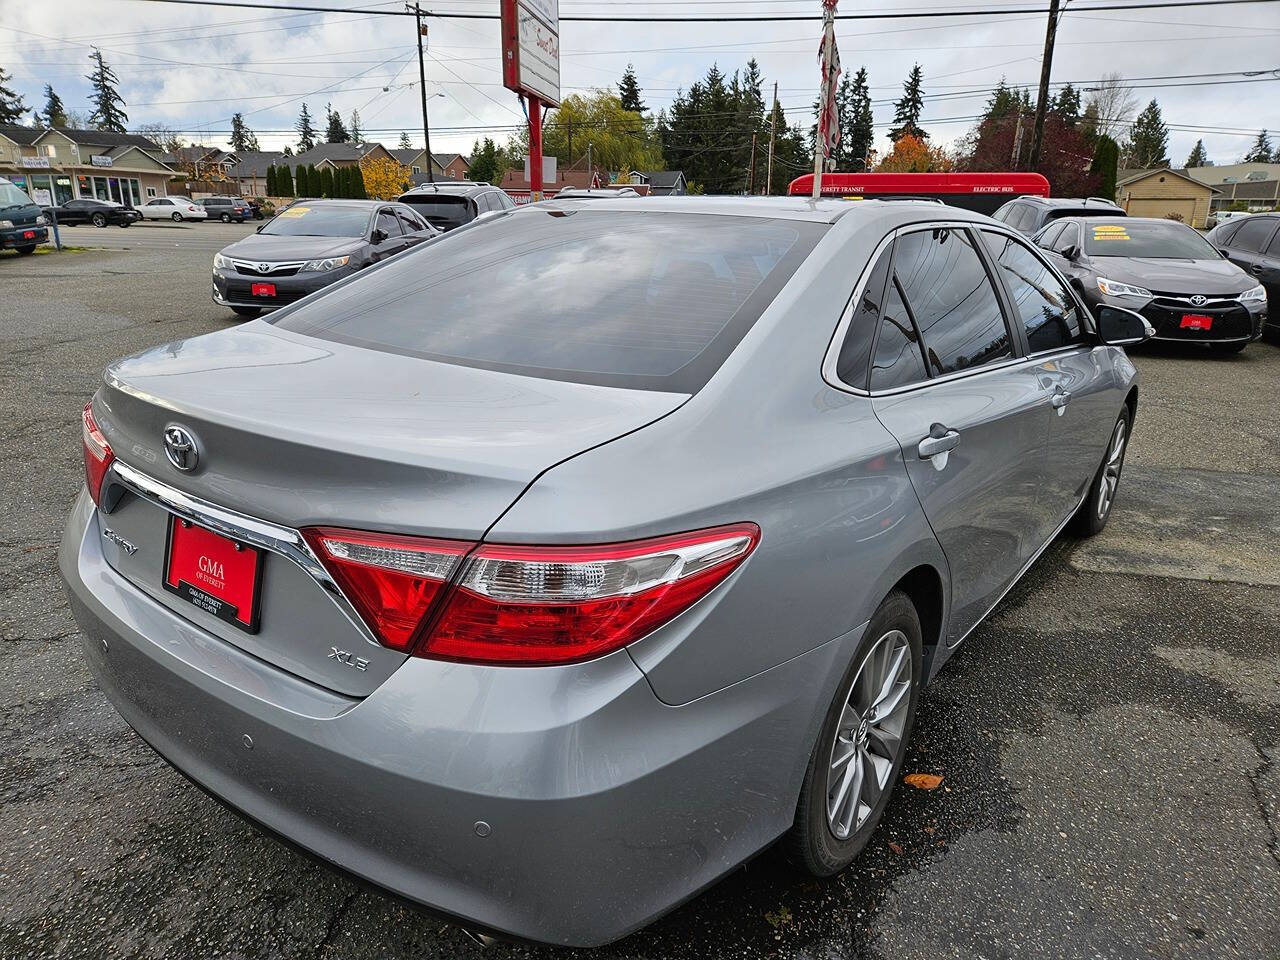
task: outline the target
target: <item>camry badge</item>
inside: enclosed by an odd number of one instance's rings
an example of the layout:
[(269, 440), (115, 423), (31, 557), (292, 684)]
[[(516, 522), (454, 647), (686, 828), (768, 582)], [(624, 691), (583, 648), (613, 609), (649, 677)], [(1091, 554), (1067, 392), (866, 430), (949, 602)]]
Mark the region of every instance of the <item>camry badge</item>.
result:
[(1198, 306), (1203, 306), (1208, 300), (1207, 296), (1199, 295), (1195, 295), (1189, 298), (1192, 304)]
[(185, 428), (171, 424), (164, 429), (163, 442), (166, 455), (170, 463), (180, 471), (189, 472), (195, 469), (199, 460), (199, 454), (195, 439)]

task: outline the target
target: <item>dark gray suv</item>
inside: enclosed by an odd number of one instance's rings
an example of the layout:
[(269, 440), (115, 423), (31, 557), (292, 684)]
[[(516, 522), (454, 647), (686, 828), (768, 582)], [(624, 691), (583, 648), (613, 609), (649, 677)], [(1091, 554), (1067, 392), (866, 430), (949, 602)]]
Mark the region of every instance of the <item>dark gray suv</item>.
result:
[(998, 220), (1028, 236), (1034, 235), (1052, 220), (1063, 217), (1099, 217), (1126, 216), (1125, 211), (1113, 202), (1098, 197), (1080, 198), (1052, 198), (1025, 196), (1010, 201), (998, 208), (992, 216)]
[(420, 185), (401, 195), (397, 201), (411, 206), (433, 226), (442, 231), (454, 229), (487, 214), (501, 213), (514, 208), (516, 204), (504, 191), (489, 184), (466, 181), (447, 181)]

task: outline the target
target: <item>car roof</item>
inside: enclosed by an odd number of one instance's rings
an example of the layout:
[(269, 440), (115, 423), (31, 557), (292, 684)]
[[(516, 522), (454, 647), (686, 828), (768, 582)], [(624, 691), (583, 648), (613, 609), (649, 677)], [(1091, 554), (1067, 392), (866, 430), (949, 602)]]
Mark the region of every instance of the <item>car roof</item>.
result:
[(633, 197), (554, 198), (521, 208), (517, 213), (527, 210), (589, 210), (596, 212), (615, 210), (642, 214), (677, 213), (753, 217), (831, 223), (841, 219), (879, 216), (890, 210), (913, 213), (916, 220), (971, 220), (981, 222), (992, 222), (988, 217), (955, 207), (949, 207), (930, 202), (868, 199), (853, 200), (795, 197), (687, 196), (644, 197), (640, 203)]
[(438, 181), (433, 183), (420, 184), (401, 194), (401, 196), (438, 194), (445, 193), (452, 195), (470, 195), (498, 189), (490, 184), (465, 181)]
[(1055, 197), (1042, 197), (1029, 195), (1015, 199), (1030, 201), (1051, 208), (1066, 207), (1121, 209), (1115, 202), (1098, 197), (1075, 198)]
[[(1160, 224), (1171, 224), (1190, 228), (1188, 224), (1167, 218), (1149, 217), (1126, 217), (1124, 222), (1127, 227), (1133, 224), (1149, 223)], [(1081, 216), (1068, 216), (1055, 219), (1052, 223), (1086, 222), (1095, 223), (1096, 218)], [(1045, 224), (1047, 228), (1051, 224)]]

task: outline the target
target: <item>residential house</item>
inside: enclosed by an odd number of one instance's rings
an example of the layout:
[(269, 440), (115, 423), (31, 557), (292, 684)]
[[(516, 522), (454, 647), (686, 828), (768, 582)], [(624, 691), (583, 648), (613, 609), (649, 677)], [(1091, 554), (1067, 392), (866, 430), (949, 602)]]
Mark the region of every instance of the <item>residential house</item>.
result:
[(649, 171), (641, 173), (649, 187), (649, 195), (656, 196), (669, 196), (686, 195), (688, 191), (687, 181), (682, 171), (661, 170), (663, 171)]
[(268, 168), (273, 165), (283, 168), (291, 158), (279, 151), (245, 151), (237, 154), (237, 163), (229, 170), (229, 176), (234, 185), (233, 192), (242, 197), (263, 197), (268, 195), (266, 181)]
[(318, 169), (328, 166), (334, 169), (358, 166), (365, 158), (378, 158), (395, 159), (392, 153), (379, 143), (349, 143), (322, 143), (289, 159), (289, 164), (293, 169), (300, 165), (312, 165)]
[(433, 153), (433, 159), (435, 163), (435, 167), (446, 179), (459, 180), (466, 180), (469, 168), (469, 159), (463, 155), (456, 153)]
[(0, 124), (0, 174), (27, 192), (38, 203), (46, 205), (60, 204), (76, 198), (95, 198), (137, 206), (152, 197), (166, 195), (168, 179), (177, 171), (163, 160), (163, 150), (156, 143), (140, 135), (68, 128), (38, 128)]
[(1191, 226), (1201, 228), (1205, 226), (1213, 198), (1218, 189), (1189, 176), (1186, 171), (1167, 168), (1158, 168), (1153, 170), (1121, 171), (1118, 176), (1116, 201), (1130, 216), (1145, 217), (1174, 217)]
[[(436, 180), (466, 180), (469, 162), (464, 155), (454, 153), (448, 154), (433, 153), (432, 174)], [(415, 183), (427, 182), (425, 156), (425, 150), (411, 148), (409, 149), (393, 149), (388, 152), (402, 164), (410, 169)]]
[(1212, 204), (1214, 211), (1242, 206), (1252, 210), (1268, 210), (1280, 208), (1280, 163), (1255, 163), (1251, 162), (1188, 168), (1184, 171), (1187, 175), (1218, 189), (1219, 193), (1214, 196)]
[(174, 150), (172, 154), (172, 165), (186, 173), (188, 179), (196, 181), (219, 181), (228, 179), (231, 170), (239, 160), (238, 155), (232, 152), (204, 145), (192, 145)]

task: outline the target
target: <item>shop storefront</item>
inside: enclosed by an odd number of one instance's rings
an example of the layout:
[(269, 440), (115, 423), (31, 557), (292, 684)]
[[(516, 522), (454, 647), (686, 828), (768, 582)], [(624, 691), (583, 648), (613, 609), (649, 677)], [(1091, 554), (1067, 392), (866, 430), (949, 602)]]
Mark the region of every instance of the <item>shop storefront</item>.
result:
[[(88, 198), (114, 202), (127, 206), (141, 206), (153, 197), (166, 195), (168, 179), (175, 171), (156, 156), (158, 149), (146, 139), (127, 135), (113, 135), (115, 139), (126, 142), (99, 144), (92, 141), (107, 139), (109, 135), (94, 131), (44, 130), (7, 126), (0, 128), (0, 176), (5, 176), (42, 206), (62, 204), (76, 198)], [(140, 144), (147, 144), (152, 150), (144, 149)]]

